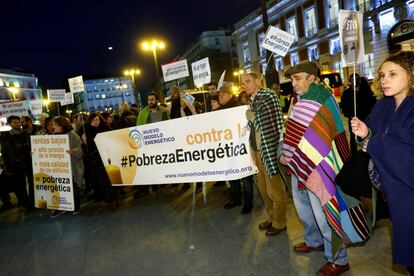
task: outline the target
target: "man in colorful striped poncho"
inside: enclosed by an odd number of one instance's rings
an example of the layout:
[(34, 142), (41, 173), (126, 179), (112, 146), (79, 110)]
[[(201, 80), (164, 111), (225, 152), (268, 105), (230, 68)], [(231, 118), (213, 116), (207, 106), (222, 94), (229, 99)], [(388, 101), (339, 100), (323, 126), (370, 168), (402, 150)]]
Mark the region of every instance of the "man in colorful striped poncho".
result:
[(344, 163), (350, 156), (350, 152), (346, 136), (336, 101), (330, 90), (324, 86), (316, 83), (319, 70), (316, 64), (311, 62), (306, 62), (297, 65), (287, 70), (285, 75), (291, 78), (293, 87), (300, 100), (291, 109), (287, 122), (283, 146), (283, 154), (280, 160), (282, 164), (286, 164), (292, 174), (292, 192), (294, 201), (298, 214), (304, 225), (305, 235), (305, 242), (297, 244), (293, 247), (294, 251), (300, 253), (308, 253), (314, 251), (323, 251), (328, 262), (318, 271), (318, 275), (338, 275), (350, 269), (345, 244), (359, 242), (367, 240), (369, 236), (368, 225), (364, 216), (361, 203), (357, 200), (343, 193), (335, 184), (334, 180)]

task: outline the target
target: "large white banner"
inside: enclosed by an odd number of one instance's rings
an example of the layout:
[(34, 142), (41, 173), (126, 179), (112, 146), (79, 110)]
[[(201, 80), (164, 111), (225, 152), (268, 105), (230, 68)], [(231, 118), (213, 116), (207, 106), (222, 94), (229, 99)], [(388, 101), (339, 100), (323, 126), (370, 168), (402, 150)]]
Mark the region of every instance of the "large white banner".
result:
[(195, 86), (204, 85), (202, 84), (210, 83), (211, 81), (211, 72), (209, 62), (209, 57), (202, 59), (191, 64), (193, 77), (194, 82)]
[(340, 10), (338, 17), (338, 23), (340, 39), (342, 51), (341, 57), (342, 59), (342, 65), (345, 67), (355, 65), (364, 62), (365, 49), (364, 49), (363, 26), (363, 13), (349, 10)]
[(162, 65), (162, 70), (165, 83), (166, 82), (185, 77), (189, 76), (189, 72), (188, 68), (187, 61), (186, 59), (172, 63)]
[(47, 92), (49, 102), (60, 102), (65, 100), (65, 96), (66, 92), (65, 89), (48, 89)]
[(78, 77), (70, 78), (68, 79), (70, 90), (73, 93), (77, 93), (82, 92), (84, 91), (84, 87), (83, 78), (82, 76), (76, 76)]
[(261, 47), (270, 51), (276, 54), (284, 57), (287, 53), (293, 42), (294, 42), (295, 37), (296, 36), (272, 26), (269, 26), (262, 44)]
[(95, 141), (109, 177), (112, 184), (128, 185), (161, 184), (195, 182), (229, 180), (239, 179), (256, 173), (257, 169), (252, 161), (249, 146), (249, 132), (247, 120), (245, 114), (247, 106), (233, 108), (140, 126), (101, 133), (96, 136)]
[(31, 137), (32, 161), (34, 182), (35, 204), (35, 208), (52, 209), (56, 209), (70, 211), (74, 211), (72, 172), (70, 156), (67, 152), (69, 149), (69, 140), (68, 135), (37, 135)]
[(0, 103), (0, 115), (2, 115), (6, 117), (12, 116), (12, 115), (20, 117), (29, 115), (27, 106), (26, 101), (15, 101), (11, 102), (8, 102)]

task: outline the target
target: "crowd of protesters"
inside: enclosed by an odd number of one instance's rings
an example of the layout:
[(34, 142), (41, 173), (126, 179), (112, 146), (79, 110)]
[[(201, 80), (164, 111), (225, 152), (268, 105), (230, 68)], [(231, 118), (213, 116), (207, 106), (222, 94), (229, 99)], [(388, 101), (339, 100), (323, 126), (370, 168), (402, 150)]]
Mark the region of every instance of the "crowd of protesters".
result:
[[(358, 212), (360, 196), (344, 194), (348, 187), (339, 186), (334, 182), (342, 168), (347, 165), (360, 148), (371, 157), (366, 169), (375, 189), (385, 197), (388, 204), (393, 228), (393, 259), (395, 263), (405, 265), (410, 273), (414, 274), (414, 254), (410, 253), (414, 245), (411, 235), (414, 230), (414, 217), (410, 212), (410, 203), (414, 201), (414, 176), (412, 168), (414, 161), (414, 52), (399, 52), (387, 58), (380, 66), (373, 84), (374, 95), (366, 79), (356, 74), (350, 76), (349, 87), (343, 94), (341, 104), (342, 112), (349, 122), (350, 138), (348, 142), (339, 107), (330, 89), (320, 78), (320, 71), (316, 63), (305, 62), (289, 68), (284, 75), (291, 79), (295, 94), (285, 121), (282, 110), (278, 85), (272, 86), (273, 90), (262, 88), (260, 75), (251, 72), (241, 75), (242, 92), (238, 96), (234, 95), (231, 86), (224, 84), (218, 89), (214, 82), (208, 84), (208, 93), (204, 107), (199, 103), (190, 104), (181, 94), (180, 88), (175, 86), (170, 89), (171, 100), (169, 104), (160, 103), (159, 95), (153, 92), (148, 94), (148, 105), (140, 109), (123, 102), (113, 114), (106, 113), (76, 114), (71, 119), (61, 116), (51, 118), (44, 114), (39, 117), (40, 125), (35, 125), (30, 117), (10, 116), (7, 120), (11, 130), (1, 137), (2, 166), (0, 198), (3, 210), (12, 208), (9, 192), (15, 192), (19, 206), (30, 212), (34, 209), (33, 175), (31, 163), (30, 135), (68, 134), (74, 187), (75, 214), (79, 214), (82, 193), (88, 200), (103, 201), (109, 210), (115, 210), (120, 204), (120, 194), (125, 193), (123, 187), (112, 187), (94, 140), (97, 134), (102, 132), (189, 116), (202, 112), (213, 112), (242, 105), (249, 105), (246, 115), (250, 128), (250, 144), (253, 158), (259, 172), (255, 175), (228, 182), (228, 200), (223, 207), (229, 209), (242, 205), (241, 214), (250, 214), (253, 208), (253, 186), (256, 184), (268, 218), (257, 226), (267, 236), (276, 236), (287, 229), (287, 198), (291, 190), (295, 208), (304, 226), (304, 242), (293, 245), (293, 251), (304, 254), (322, 250), (327, 263), (318, 270), (318, 275), (338, 275), (349, 270), (346, 244), (359, 238), (365, 242), (371, 233), (363, 215), (346, 215), (341, 212)], [(138, 186), (134, 191), (134, 198), (149, 196), (151, 188), (159, 187), (155, 185)], [(285, 171), (291, 176), (288, 184), (281, 171)], [(182, 183), (182, 192), (190, 188), (190, 183)], [(63, 211), (52, 211), (52, 217), (60, 216)], [(226, 182), (216, 182), (213, 186), (225, 186)], [(358, 110), (354, 111), (354, 91)], [(361, 222), (357, 225), (353, 223), (356, 218)], [(203, 183), (196, 183), (198, 191)]]

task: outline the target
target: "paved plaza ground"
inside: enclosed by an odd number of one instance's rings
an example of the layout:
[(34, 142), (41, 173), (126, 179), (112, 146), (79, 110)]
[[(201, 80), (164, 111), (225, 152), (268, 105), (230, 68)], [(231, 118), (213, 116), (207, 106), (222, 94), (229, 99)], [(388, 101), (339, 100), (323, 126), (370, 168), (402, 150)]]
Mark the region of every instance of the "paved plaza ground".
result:
[[(275, 237), (265, 237), (264, 232), (258, 231), (258, 224), (266, 219), (260, 198), (256, 192), (253, 212), (248, 215), (240, 215), (241, 207), (225, 211), (222, 207), (226, 200), (225, 187), (213, 187), (207, 183), (206, 188), (206, 201), (201, 193), (197, 193), (193, 221), (191, 225), (192, 209), (192, 190), (182, 193), (177, 188), (165, 187), (145, 198), (133, 199), (131, 189), (127, 188), (127, 194), (122, 197), (121, 207), (113, 212), (105, 210), (102, 203), (83, 202), (81, 214), (75, 216), (68, 212), (57, 218), (51, 218), (49, 211), (39, 209), (26, 215), (21, 209), (16, 208), (0, 213), (0, 275), (253, 275), (314, 275), (325, 262), (322, 252), (307, 254), (297, 254), (292, 251), (292, 245), (303, 240), (303, 227), (299, 221), (291, 199), (288, 205), (288, 224), (287, 231)], [(351, 247), (348, 251), (352, 270), (343, 275), (405, 275), (404, 270), (399, 267), (392, 266), (391, 257), (390, 226), (388, 221), (381, 221), (377, 227), (373, 236), (364, 246)], [(192, 244), (195, 248), (190, 250)]]

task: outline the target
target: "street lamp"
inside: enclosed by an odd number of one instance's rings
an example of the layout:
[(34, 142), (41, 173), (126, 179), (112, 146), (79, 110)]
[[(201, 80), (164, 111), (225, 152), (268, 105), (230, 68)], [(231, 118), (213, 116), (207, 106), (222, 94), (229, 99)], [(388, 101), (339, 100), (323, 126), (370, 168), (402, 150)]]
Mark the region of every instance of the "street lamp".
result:
[(125, 76), (130, 76), (132, 80), (133, 91), (136, 101), (137, 101), (141, 104), (140, 105), (142, 104), (140, 95), (139, 94), (136, 88), (135, 79), (135, 75), (139, 75), (141, 74), (141, 70), (137, 69), (131, 69), (129, 70), (125, 70), (124, 73)]
[(11, 92), (13, 96), (13, 100), (16, 101), (16, 93), (20, 92), (19, 91), (19, 89), (15, 87), (10, 87), (6, 88)]
[(150, 41), (144, 41), (141, 46), (144, 51), (149, 52), (147, 51), (152, 51), (155, 65), (156, 71), (157, 82), (156, 83), (156, 88), (157, 92), (163, 92), (161, 91), (161, 87), (160, 78), (161, 78), (160, 73), (158, 66), (157, 49), (163, 50), (166, 46), (164, 42), (160, 40), (156, 40), (154, 39)]
[(48, 113), (49, 111), (49, 110), (48, 106), (50, 102), (49, 100), (43, 100), (43, 105), (46, 107), (47, 111)]
[(128, 87), (127, 84), (119, 84), (121, 85), (116, 85), (116, 89), (120, 90), (121, 92), (122, 97), (122, 101), (123, 103), (125, 102), (124, 95), (123, 91), (122, 90), (127, 88)]
[(234, 71), (233, 75), (239, 78), (238, 79), (239, 85), (241, 82), (241, 75), (244, 74), (244, 70), (242, 69)]

